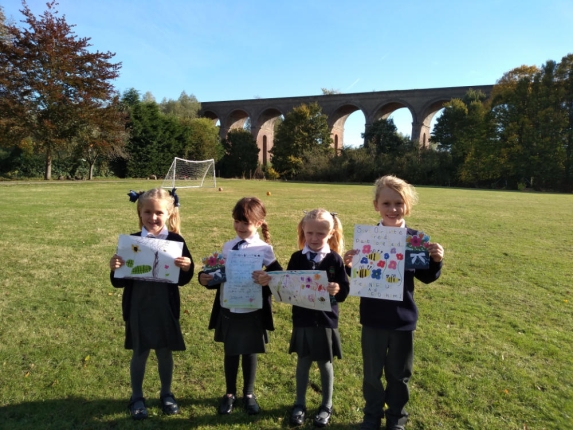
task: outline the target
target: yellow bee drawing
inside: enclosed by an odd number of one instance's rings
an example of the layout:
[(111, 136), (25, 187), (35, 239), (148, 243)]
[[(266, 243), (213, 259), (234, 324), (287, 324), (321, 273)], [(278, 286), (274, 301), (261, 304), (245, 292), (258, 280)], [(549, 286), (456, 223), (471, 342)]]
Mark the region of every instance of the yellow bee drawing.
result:
[(374, 251), (366, 256), (369, 260), (373, 261), (377, 261), (380, 260), (381, 254), (378, 252)]
[(367, 268), (361, 268), (356, 271), (358, 277), (363, 278), (369, 277), (371, 273), (371, 270)]
[(392, 274), (388, 274), (387, 276), (386, 274), (386, 279), (387, 283), (398, 283), (400, 282), (397, 276)]

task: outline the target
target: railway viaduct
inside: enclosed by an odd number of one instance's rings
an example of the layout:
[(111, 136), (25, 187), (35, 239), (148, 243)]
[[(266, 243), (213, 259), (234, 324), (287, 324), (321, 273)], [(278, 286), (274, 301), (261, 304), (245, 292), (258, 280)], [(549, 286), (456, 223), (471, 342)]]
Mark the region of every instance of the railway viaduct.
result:
[(200, 115), (220, 122), (220, 137), (225, 138), (229, 130), (243, 127), (250, 118), (251, 132), (260, 150), (259, 161), (264, 164), (271, 160), (269, 152), (272, 148), (274, 137), (274, 127), (276, 120), (301, 104), (318, 103), (327, 117), (335, 150), (341, 149), (344, 144), (344, 125), (348, 116), (358, 110), (362, 111), (366, 121), (365, 128), (377, 120), (387, 118), (397, 109), (406, 108), (410, 111), (412, 118), (411, 140), (418, 141), (422, 147), (429, 144), (431, 119), (451, 98), (462, 98), (469, 89), (479, 90), (489, 96), (494, 85), (471, 86), (370, 92), (276, 98), (202, 102)]

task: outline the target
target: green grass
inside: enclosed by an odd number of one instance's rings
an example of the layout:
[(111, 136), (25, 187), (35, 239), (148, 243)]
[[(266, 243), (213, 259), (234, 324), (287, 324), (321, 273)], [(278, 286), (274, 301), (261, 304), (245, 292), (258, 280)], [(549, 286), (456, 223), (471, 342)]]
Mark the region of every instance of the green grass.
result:
[[(138, 230), (135, 208), (125, 195), (131, 189), (147, 189), (159, 183), (149, 181), (0, 183), (0, 206), (0, 429), (149, 429), (286, 428), (294, 394), (295, 356), (286, 354), (291, 328), (290, 307), (278, 303), (274, 306), (276, 331), (272, 333), (268, 353), (260, 356), (256, 392), (264, 412), (253, 418), (238, 410), (225, 417), (218, 416), (215, 409), (224, 389), (222, 345), (213, 341), (213, 332), (206, 330), (214, 295), (194, 281), (182, 289), (182, 325), (188, 351), (175, 354), (174, 392), (180, 401), (183, 414), (173, 417), (161, 416), (158, 399), (159, 385), (155, 357), (151, 356), (144, 385), (152, 418), (134, 424), (127, 414), (130, 351), (123, 349), (123, 322), (121, 316), (121, 290), (113, 289), (108, 278), (108, 262), (115, 249), (118, 235)], [(417, 284), (416, 297), (421, 313), (416, 337), (408, 429), (573, 429), (573, 345), (571, 331), (573, 324), (573, 245), (572, 222), (573, 196), (565, 195), (418, 187), (420, 200), (407, 224), (423, 230), (445, 247), (445, 263), (441, 279), (430, 285)], [(351, 242), (354, 223), (376, 223), (370, 186), (222, 180), (223, 193), (212, 189), (181, 189), (182, 231), (199, 269), (201, 258), (220, 248), (233, 235), (231, 209), (240, 196), (257, 195), (265, 201), (276, 256), (284, 266), (296, 248), (296, 225), (305, 209), (323, 207), (338, 212), (344, 226), (347, 243)], [(360, 333), (357, 298), (351, 297), (341, 307), (341, 325), (344, 359), (335, 362), (334, 414), (331, 429), (355, 428), (362, 416)], [(320, 405), (320, 394), (310, 387), (306, 401), (311, 411)], [(320, 387), (318, 369), (313, 368), (310, 380)]]

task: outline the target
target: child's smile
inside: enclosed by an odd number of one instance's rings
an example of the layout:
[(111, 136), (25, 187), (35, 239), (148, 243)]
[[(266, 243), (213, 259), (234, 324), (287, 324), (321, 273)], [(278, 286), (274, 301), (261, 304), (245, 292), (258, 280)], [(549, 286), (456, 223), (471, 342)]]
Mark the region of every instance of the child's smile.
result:
[(159, 235), (163, 229), (169, 217), (169, 214), (165, 202), (161, 200), (148, 199), (144, 203), (139, 214), (143, 225), (147, 231), (155, 236)]
[(406, 206), (402, 196), (391, 188), (386, 187), (381, 190), (376, 201), (374, 199), (374, 207), (376, 211), (378, 211), (381, 217), (383, 225), (389, 227), (403, 227), (403, 221), (406, 210)]

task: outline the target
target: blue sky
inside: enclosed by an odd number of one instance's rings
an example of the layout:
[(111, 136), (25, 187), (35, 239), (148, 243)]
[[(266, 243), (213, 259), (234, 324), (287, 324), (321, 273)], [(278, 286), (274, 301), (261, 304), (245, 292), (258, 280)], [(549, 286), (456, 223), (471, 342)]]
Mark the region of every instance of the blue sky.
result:
[[(345, 93), (440, 87), (494, 84), (504, 73), (523, 64), (540, 66), (548, 60), (560, 61), (563, 56), (573, 52), (573, 0), (404, 0), (400, 1), (374, 0), (349, 1), (333, 0), (242, 0), (59, 0), (58, 8), (80, 37), (90, 37), (94, 50), (116, 52), (114, 61), (122, 63), (121, 75), (115, 84), (121, 92), (132, 87), (143, 93), (150, 91), (159, 102), (164, 98), (177, 99), (183, 90), (203, 101), (300, 96), (321, 94), (321, 88), (335, 89)], [(344, 139), (346, 145), (360, 145), (365, 117), (357, 111), (347, 120)], [(1, 0), (7, 19), (22, 20), (20, 0)], [(410, 134), (411, 115), (404, 109), (395, 112), (392, 117), (402, 134)], [(28, 5), (37, 16), (44, 11), (46, 0), (28, 0)]]

